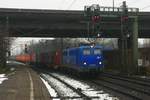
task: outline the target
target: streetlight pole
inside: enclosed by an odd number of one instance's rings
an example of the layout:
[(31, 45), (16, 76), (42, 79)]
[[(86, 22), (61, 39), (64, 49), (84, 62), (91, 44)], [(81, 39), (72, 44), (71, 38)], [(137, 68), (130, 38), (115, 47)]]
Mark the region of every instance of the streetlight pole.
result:
[(114, 10), (114, 0), (113, 1), (113, 12)]

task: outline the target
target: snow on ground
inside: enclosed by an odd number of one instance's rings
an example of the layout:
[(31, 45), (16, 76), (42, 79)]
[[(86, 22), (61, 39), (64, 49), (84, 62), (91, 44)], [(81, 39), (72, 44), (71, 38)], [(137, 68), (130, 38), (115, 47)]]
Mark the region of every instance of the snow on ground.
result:
[(4, 75), (6, 74), (0, 74), (0, 84), (4, 83), (2, 82), (9, 79)]
[(111, 100), (120, 100), (118, 98), (110, 96), (110, 95), (106, 93), (105, 94), (103, 90), (97, 91), (99, 90), (96, 90), (87, 84), (73, 79), (65, 76), (63, 75), (57, 74), (55, 73), (51, 73), (55, 76), (58, 77), (62, 80), (66, 82), (72, 86), (77, 89), (79, 88), (83, 91), (81, 92), (90, 97), (99, 97), (100, 99), (101, 100), (106, 100), (104, 99)]
[(14, 61), (6, 61), (7, 64), (16, 64), (25, 65), (25, 64), (20, 62)]
[(60, 92), (58, 93), (62, 96), (67, 97), (81, 97), (79, 95), (65, 85), (56, 79), (46, 74), (42, 74), (43, 76), (47, 78), (52, 86), (56, 88), (54, 89)]
[(0, 78), (5, 77), (5, 74), (0, 74)]
[(42, 78), (40, 77), (43, 82), (47, 88), (49, 93), (52, 97), (58, 97), (57, 92), (49, 85), (47, 81), (46, 81)]

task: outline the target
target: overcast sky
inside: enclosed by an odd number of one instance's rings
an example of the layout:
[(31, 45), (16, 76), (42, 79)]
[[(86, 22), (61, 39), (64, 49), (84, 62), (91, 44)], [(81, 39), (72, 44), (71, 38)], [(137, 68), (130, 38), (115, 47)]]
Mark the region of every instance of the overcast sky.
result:
[[(102, 6), (112, 6), (112, 2), (113, 0), (5, 0), (0, 0), (0, 8), (18, 8), (35, 9), (55, 9), (72, 10), (83, 10), (85, 4), (86, 5), (97, 4), (97, 3), (101, 5)], [(123, 1), (127, 1), (127, 5), (130, 7), (137, 7), (141, 9), (141, 11), (150, 11), (150, 0), (115, 0), (113, 1), (115, 1), (115, 6), (120, 6), (122, 2)]]

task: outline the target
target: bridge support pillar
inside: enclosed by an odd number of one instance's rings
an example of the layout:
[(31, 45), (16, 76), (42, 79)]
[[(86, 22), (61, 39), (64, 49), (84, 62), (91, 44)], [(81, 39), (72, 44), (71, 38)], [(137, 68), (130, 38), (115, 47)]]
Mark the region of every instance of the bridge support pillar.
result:
[(139, 72), (138, 63), (138, 17), (137, 16), (132, 19), (134, 19), (133, 24), (133, 30), (132, 39), (131, 40), (133, 45), (132, 46), (132, 51), (131, 49), (132, 53), (132, 67), (131, 65), (132, 69), (131, 69), (133, 73), (138, 73)]
[(9, 17), (7, 16), (6, 15), (5, 20), (1, 20), (0, 35), (0, 68), (3, 69), (6, 67), (6, 63), (7, 57), (6, 59), (6, 54), (8, 50), (9, 44), (9, 37), (8, 39), (9, 33)]

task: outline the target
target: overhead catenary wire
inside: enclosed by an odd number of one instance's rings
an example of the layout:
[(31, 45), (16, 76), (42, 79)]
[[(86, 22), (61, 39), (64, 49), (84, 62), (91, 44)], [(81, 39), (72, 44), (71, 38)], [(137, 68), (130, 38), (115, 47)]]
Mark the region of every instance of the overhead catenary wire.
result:
[[(135, 0), (131, 2), (128, 2), (128, 6), (129, 5), (139, 2), (141, 0)], [(122, 2), (125, 0), (122, 0), (122, 1), (116, 4), (117, 5), (122, 5)], [(126, 1), (127, 3), (127, 0)]]
[(144, 7), (139, 10), (142, 10), (146, 9), (150, 7), (150, 5), (148, 5)]
[(60, 5), (59, 3), (58, 9), (62, 9), (62, 7), (64, 3), (66, 0), (61, 0)]
[(71, 8), (76, 1), (77, 0), (73, 0), (71, 4), (68, 6), (67, 10)]
[(134, 0), (134, 1), (129, 3), (129, 4), (133, 4), (139, 2), (141, 0)]

